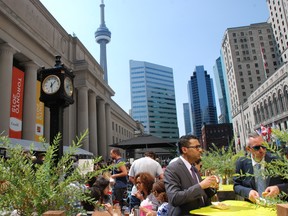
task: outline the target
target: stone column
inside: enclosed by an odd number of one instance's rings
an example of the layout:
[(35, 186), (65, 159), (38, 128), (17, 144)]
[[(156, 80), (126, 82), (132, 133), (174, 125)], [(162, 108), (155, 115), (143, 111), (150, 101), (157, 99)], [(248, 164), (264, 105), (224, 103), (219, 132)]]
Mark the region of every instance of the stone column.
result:
[[(78, 88), (78, 99), (77, 97), (78, 103), (78, 136), (86, 130), (89, 129), (88, 112), (88, 88), (84, 86)], [(88, 151), (89, 151), (89, 134), (88, 137), (84, 140), (82, 148)]]
[(104, 160), (107, 160), (107, 153), (106, 144), (107, 146), (106, 139), (106, 123), (105, 116), (106, 118), (105, 111), (105, 101), (101, 99), (99, 100), (97, 100), (98, 110), (97, 122), (98, 124), (97, 129), (98, 127), (97, 133), (98, 131), (98, 142), (99, 156), (102, 156)]
[(96, 96), (95, 92), (89, 92), (89, 141), (90, 139), (89, 148), (90, 152), (91, 152), (96, 156), (98, 156), (97, 139), (97, 115), (96, 100)]
[(37, 70), (39, 66), (32, 62), (28, 62), (24, 64), (25, 68), (25, 73), (24, 98), (23, 115), (23, 119), (22, 138), (28, 140), (35, 140), (35, 136), (36, 116), (36, 106), (37, 76)]
[(105, 107), (106, 121), (106, 143), (107, 143), (106, 147), (108, 154), (109, 154), (108, 148), (109, 150), (109, 145), (112, 144), (112, 129), (111, 112), (111, 108), (110, 104), (106, 103)]
[(3, 131), (3, 135), (9, 135), (10, 117), (10, 105), (11, 95), (12, 79), (13, 57), (16, 51), (11, 47), (7, 44), (1, 44), (0, 47), (0, 103), (1, 101), (0, 110), (0, 135)]

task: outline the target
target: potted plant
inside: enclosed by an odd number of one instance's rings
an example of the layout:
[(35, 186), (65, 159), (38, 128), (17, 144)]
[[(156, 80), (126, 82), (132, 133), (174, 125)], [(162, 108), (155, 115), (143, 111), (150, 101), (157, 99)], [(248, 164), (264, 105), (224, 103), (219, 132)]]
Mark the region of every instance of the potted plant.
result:
[[(81, 174), (78, 169), (72, 169), (74, 162), (70, 159), (87, 135), (88, 131), (86, 131), (78, 138), (77, 136), (77, 143), (73, 142), (69, 152), (64, 153), (63, 157), (55, 164), (55, 157), (61, 136), (59, 133), (55, 138), (53, 144), (48, 147), (45, 155), (45, 159), (42, 165), (33, 165), (31, 159), (27, 157), (27, 154), (23, 154), (23, 150), (21, 146), (14, 148), (9, 147), (9, 142), (7, 137), (0, 136), (2, 145), (6, 145), (10, 157), (8, 159), (0, 158), (0, 203), (1, 215), (9, 215), (12, 210), (16, 211), (18, 215), (40, 215), (49, 210), (65, 210), (67, 215), (72, 215), (80, 211), (82, 209), (78, 209), (76, 204), (80, 201), (91, 201), (83, 186), (87, 179), (98, 174), (104, 170), (99, 170), (85, 175)], [(107, 167), (104, 169), (108, 169), (112, 167)], [(95, 160), (99, 160), (99, 158), (95, 158)]]
[(222, 178), (223, 182), (223, 184), (227, 184), (231, 183), (232, 178), (234, 173), (235, 173), (235, 164), (238, 158), (242, 156), (244, 156), (244, 151), (240, 151), (237, 153), (235, 153), (232, 142), (231, 142), (228, 148), (223, 147), (219, 148), (216, 145), (212, 144), (212, 148), (211, 148), (202, 155), (202, 169), (205, 170), (208, 175), (213, 174), (211, 175), (216, 175)]

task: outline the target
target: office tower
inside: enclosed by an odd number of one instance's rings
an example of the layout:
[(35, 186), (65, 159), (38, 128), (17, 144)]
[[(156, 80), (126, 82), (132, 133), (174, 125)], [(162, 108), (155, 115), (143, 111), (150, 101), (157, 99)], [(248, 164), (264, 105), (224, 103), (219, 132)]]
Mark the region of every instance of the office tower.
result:
[(232, 121), (229, 119), (228, 108), (227, 95), (225, 87), (225, 79), (222, 67), (221, 57), (217, 58), (214, 66), (213, 67), (214, 74), (218, 96), (219, 101), (220, 111), (221, 112), (218, 118), (218, 122), (221, 123), (228, 123)]
[(201, 136), (201, 127), (205, 124), (218, 124), (217, 117), (217, 113), (215, 99), (213, 84), (213, 81), (204, 69), (204, 66), (196, 66), (192, 76), (188, 82), (188, 96), (190, 108), (191, 109), (193, 134), (200, 138)]
[(107, 60), (106, 55), (106, 44), (110, 42), (111, 38), (111, 33), (107, 27), (106, 28), (104, 13), (104, 9), (105, 5), (104, 4), (104, 0), (102, 0), (100, 6), (100, 14), (101, 22), (100, 26), (95, 33), (95, 38), (96, 42), (100, 44), (100, 64), (104, 72), (104, 79), (108, 84)]
[(281, 63), (284, 62), (288, 62), (288, 38), (287, 34), (288, 26), (288, 0), (279, 0), (277, 1), (267, 0), (267, 2), (270, 14), (270, 18), (269, 21), (271, 22), (273, 31), (277, 45), (279, 52), (281, 56)]
[(225, 33), (222, 43), (222, 48), (224, 66), (228, 82), (230, 101), (231, 99), (231, 105), (232, 119), (235, 112), (238, 112), (242, 105), (252, 93), (254, 91), (269, 77), (276, 71), (280, 63), (277, 55), (274, 36), (270, 23), (258, 23), (256, 24), (252, 24), (248, 26), (232, 28), (228, 28)]
[(173, 74), (173, 69), (171, 68), (142, 61), (138, 61), (130, 60), (130, 75), (131, 97), (131, 111), (133, 119), (140, 121), (144, 126), (145, 133), (153, 135), (162, 138), (177, 140), (179, 137), (176, 108)]
[(191, 134), (192, 134), (191, 119), (190, 111), (189, 107), (189, 103), (183, 103), (183, 111), (184, 117), (185, 133), (186, 135)]

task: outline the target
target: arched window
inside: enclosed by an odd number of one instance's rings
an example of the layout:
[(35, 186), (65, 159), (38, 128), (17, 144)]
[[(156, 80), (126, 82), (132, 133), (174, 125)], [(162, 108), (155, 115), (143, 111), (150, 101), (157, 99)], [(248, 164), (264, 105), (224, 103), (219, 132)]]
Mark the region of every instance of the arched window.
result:
[(274, 113), (272, 103), (272, 99), (270, 96), (268, 99), (268, 108), (270, 115), (270, 116), (274, 116)]
[(257, 117), (260, 123), (261, 122), (262, 122), (260, 111), (260, 108), (258, 104), (257, 109)]
[(253, 112), (255, 124), (258, 124), (259, 122), (257, 114), (256, 107), (254, 107), (253, 110)]
[(269, 112), (268, 109), (268, 104), (266, 99), (264, 102), (264, 114), (265, 118), (270, 118)]
[(273, 106), (275, 111), (275, 115), (279, 114), (279, 106), (278, 106), (276, 93), (274, 93), (273, 96)]
[(284, 89), (284, 110), (287, 111), (288, 109), (288, 86), (285, 86)]
[(284, 102), (282, 90), (279, 89), (278, 92), (278, 99), (279, 109), (280, 113), (284, 112)]
[(266, 119), (265, 116), (263, 103), (261, 101), (260, 106), (260, 113), (262, 121), (264, 121)]

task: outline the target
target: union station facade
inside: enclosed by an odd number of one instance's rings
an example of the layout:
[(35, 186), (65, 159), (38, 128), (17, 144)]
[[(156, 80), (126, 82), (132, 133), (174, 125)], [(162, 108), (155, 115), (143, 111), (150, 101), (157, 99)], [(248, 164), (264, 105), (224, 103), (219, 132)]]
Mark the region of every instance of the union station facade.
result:
[(252, 132), (260, 129), (262, 125), (266, 127), (276, 128), (282, 130), (287, 130), (288, 126), (288, 63), (286, 63), (282, 66), (257, 89), (252, 93), (248, 99), (243, 105), (232, 111), (233, 128), (237, 143), (236, 147), (239, 149), (244, 148), (248, 134)]
[(40, 84), (37, 80), (37, 72), (41, 67), (52, 68), (55, 63), (55, 55), (60, 55), (62, 63), (68, 68), (72, 70), (74, 75), (74, 103), (68, 107), (64, 109), (63, 140), (64, 145), (69, 145), (78, 136), (88, 128), (90, 133), (83, 144), (82, 148), (96, 155), (102, 155), (105, 160), (109, 157), (109, 145), (127, 139), (134, 137), (134, 132), (139, 130), (139, 124), (134, 120), (111, 99), (115, 92), (104, 80), (104, 72), (98, 63), (89, 52), (77, 38), (68, 34), (40, 2), (36, 0), (0, 0), (0, 116), (0, 130), (2, 134), (10, 137), (28, 140), (38, 141), (39, 137), (44, 136), (49, 142), (50, 110), (39, 101)]

